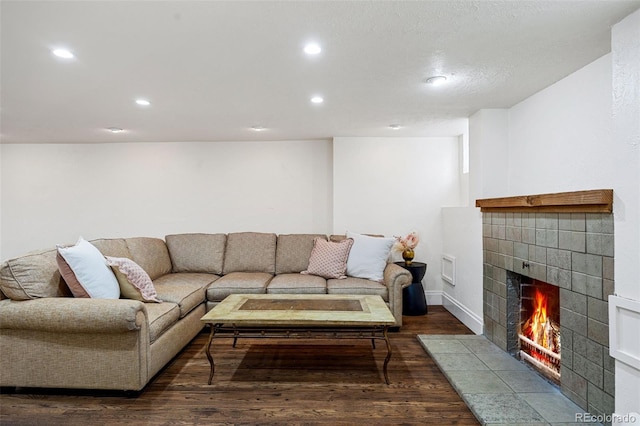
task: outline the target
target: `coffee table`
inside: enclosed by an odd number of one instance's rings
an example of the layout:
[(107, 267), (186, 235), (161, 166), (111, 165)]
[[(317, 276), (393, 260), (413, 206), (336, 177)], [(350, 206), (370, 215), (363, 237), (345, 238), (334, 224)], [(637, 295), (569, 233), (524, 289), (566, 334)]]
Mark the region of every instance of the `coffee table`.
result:
[(257, 338), (350, 339), (370, 339), (375, 350), (375, 339), (385, 340), (387, 353), (383, 366), (385, 382), (389, 384), (387, 368), (392, 352), (387, 329), (395, 324), (395, 318), (380, 296), (364, 295), (326, 295), (246, 294), (235, 294), (227, 297), (201, 318), (201, 321), (210, 327), (210, 337), (205, 351), (210, 364), (210, 372), (208, 384), (211, 384), (215, 369), (214, 360), (211, 351), (213, 339), (219, 337), (232, 337), (234, 348), (239, 337)]

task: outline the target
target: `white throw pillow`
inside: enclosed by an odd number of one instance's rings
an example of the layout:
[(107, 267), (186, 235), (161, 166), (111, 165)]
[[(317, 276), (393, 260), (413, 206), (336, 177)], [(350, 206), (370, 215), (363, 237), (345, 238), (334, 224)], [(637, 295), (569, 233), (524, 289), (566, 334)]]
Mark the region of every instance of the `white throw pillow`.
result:
[(396, 238), (373, 237), (359, 234), (347, 231), (346, 237), (354, 240), (347, 263), (347, 275), (352, 277), (363, 278), (379, 282), (383, 282), (384, 275), (383, 274), (385, 268), (392, 248), (396, 241)]
[(98, 249), (90, 243), (80, 237), (76, 245), (69, 247), (57, 246), (58, 252), (66, 262), (74, 274), (79, 283), (91, 298), (116, 299), (120, 298), (120, 290), (118, 282), (112, 270), (107, 264), (106, 259)]

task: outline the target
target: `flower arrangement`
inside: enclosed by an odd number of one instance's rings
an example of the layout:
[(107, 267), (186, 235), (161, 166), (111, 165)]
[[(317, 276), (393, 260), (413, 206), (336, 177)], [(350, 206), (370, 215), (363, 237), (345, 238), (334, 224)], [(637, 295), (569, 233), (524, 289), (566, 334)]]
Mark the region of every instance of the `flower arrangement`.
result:
[(394, 247), (399, 251), (404, 251), (408, 249), (414, 250), (419, 243), (419, 237), (416, 232), (412, 232), (407, 235), (403, 237), (396, 237), (397, 242), (396, 242)]
[(416, 232), (412, 232), (407, 235), (403, 237), (396, 237), (397, 242), (393, 245), (395, 249), (402, 252), (402, 256), (405, 262), (405, 266), (411, 266), (414, 256), (414, 248), (418, 245), (419, 241), (419, 237)]

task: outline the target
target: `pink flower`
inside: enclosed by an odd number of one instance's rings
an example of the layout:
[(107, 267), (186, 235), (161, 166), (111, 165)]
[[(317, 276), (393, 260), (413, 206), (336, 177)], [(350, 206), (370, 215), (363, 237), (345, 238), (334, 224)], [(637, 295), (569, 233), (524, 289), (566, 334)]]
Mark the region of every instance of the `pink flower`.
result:
[(397, 249), (403, 251), (407, 249), (415, 249), (419, 242), (419, 237), (416, 232), (412, 232), (404, 237), (396, 237), (397, 241), (396, 246)]

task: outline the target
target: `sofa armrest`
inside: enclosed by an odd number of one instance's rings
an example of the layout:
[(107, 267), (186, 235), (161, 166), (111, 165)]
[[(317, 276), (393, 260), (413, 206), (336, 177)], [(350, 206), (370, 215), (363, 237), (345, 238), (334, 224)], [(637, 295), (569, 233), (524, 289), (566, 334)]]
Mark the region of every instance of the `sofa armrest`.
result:
[(412, 280), (412, 276), (410, 272), (406, 269), (393, 263), (387, 263), (387, 264), (384, 270), (384, 282), (390, 290), (395, 287), (403, 289), (411, 284)]
[(43, 298), (24, 301), (0, 300), (0, 329), (33, 330), (51, 332), (84, 333), (117, 333), (140, 330), (146, 319), (147, 313), (143, 303), (139, 301), (123, 299)]
[(403, 289), (411, 284), (412, 280), (412, 274), (406, 269), (393, 263), (387, 263), (384, 272), (384, 282), (388, 289), (388, 293), (389, 297), (388, 302), (390, 309), (396, 320), (396, 326), (402, 326), (403, 296)]

